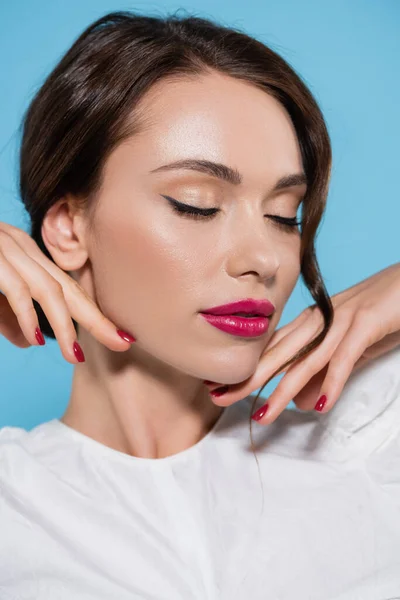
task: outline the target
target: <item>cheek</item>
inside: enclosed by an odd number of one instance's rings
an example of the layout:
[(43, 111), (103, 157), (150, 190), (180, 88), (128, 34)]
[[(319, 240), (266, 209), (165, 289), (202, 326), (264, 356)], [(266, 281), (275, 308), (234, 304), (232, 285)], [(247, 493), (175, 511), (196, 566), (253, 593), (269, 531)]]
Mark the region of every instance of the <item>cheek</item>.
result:
[(182, 322), (182, 317), (195, 313), (198, 309), (196, 302), (198, 282), (202, 278), (201, 269), (205, 262), (200, 258), (204, 256), (193, 239), (185, 239), (188, 234), (165, 223), (160, 225), (149, 220), (145, 223), (119, 223), (118, 230), (110, 225), (95, 235), (100, 241), (93, 255), (94, 286), (98, 303), (108, 317), (120, 323), (140, 327), (144, 322), (158, 328), (160, 332), (165, 329), (167, 314), (169, 326), (175, 321)]
[(297, 254), (294, 256), (292, 255), (290, 260), (285, 264), (285, 268), (283, 288), (283, 293), (286, 302), (293, 290), (296, 284), (300, 274), (300, 262), (299, 257)]
[(280, 307), (282, 307), (281, 313), (297, 282), (300, 274), (300, 237), (298, 237), (288, 243), (281, 246), (280, 257), (280, 266), (277, 274), (276, 287), (276, 296)]

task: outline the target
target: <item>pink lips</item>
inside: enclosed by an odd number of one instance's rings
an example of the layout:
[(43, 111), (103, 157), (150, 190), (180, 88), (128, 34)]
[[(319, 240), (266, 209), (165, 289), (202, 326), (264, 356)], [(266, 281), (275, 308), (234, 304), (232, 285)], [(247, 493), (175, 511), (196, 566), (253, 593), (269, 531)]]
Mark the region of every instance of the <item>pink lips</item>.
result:
[[(245, 337), (257, 337), (263, 334), (268, 330), (269, 324), (268, 318), (275, 311), (275, 307), (271, 302), (264, 300), (245, 299), (236, 302), (214, 307), (200, 313), (210, 324), (217, 328), (230, 334)], [(232, 314), (238, 312), (247, 313), (258, 316), (250, 317), (239, 316)]]
[(275, 310), (275, 308), (273, 304), (267, 300), (260, 300), (249, 298), (245, 299), (207, 309), (200, 312), (204, 313), (218, 315), (230, 315), (239, 312), (262, 315), (262, 316), (267, 317), (271, 315)]

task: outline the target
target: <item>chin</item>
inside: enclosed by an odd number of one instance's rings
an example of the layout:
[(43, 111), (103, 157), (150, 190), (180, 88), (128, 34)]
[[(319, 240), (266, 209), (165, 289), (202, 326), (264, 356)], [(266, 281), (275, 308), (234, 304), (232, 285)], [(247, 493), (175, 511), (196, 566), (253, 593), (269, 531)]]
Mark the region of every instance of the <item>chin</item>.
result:
[(222, 368), (209, 374), (206, 379), (209, 381), (211, 381), (225, 385), (235, 385), (241, 383), (245, 381), (249, 378), (255, 373), (258, 364), (258, 360), (256, 364), (252, 364), (251, 368), (245, 369), (243, 368), (243, 364), (238, 365), (232, 362), (227, 369)]

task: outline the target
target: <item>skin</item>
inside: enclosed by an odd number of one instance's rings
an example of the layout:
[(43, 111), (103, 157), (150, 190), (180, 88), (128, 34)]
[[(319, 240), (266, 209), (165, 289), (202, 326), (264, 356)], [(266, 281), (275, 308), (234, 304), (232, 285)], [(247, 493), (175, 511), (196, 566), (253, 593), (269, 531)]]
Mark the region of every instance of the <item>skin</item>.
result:
[[(75, 365), (69, 405), (61, 420), (69, 426), (114, 449), (142, 458), (164, 458), (191, 447), (206, 435), (224, 410), (210, 395), (204, 379), (238, 385), (254, 373), (299, 276), (300, 235), (297, 229), (285, 231), (265, 214), (295, 217), (306, 187), (300, 184), (275, 193), (271, 191), (280, 177), (303, 172), (300, 151), (294, 129), (287, 112), (275, 99), (249, 84), (212, 71), (201, 77), (156, 83), (141, 101), (150, 126), (115, 149), (106, 163), (103, 184), (90, 229), (87, 216), (70, 197), (62, 198), (47, 212), (42, 229), (43, 239), (57, 265), (69, 273), (109, 320), (138, 340), (125, 351), (113, 351), (80, 326), (78, 339), (87, 361)], [(218, 330), (206, 322), (198, 311), (247, 297), (270, 300), (276, 308), (267, 333), (257, 338), (239, 338)], [(150, 173), (155, 168), (182, 158), (204, 158), (237, 168), (244, 180), (238, 186), (197, 171), (181, 170)], [(201, 208), (219, 207), (220, 212), (211, 219), (196, 220), (177, 214), (161, 194)]]

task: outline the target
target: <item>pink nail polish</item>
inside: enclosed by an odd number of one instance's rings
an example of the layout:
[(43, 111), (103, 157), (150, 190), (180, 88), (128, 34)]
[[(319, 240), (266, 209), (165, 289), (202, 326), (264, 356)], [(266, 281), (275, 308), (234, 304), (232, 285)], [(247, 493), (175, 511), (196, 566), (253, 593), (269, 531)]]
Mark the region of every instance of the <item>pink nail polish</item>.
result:
[(83, 362), (85, 361), (85, 357), (83, 351), (78, 342), (75, 341), (73, 345), (73, 349), (76, 357), (79, 362)]
[(269, 406), (269, 404), (267, 403), (261, 407), (252, 415), (252, 419), (256, 421), (259, 421), (264, 415), (266, 413)]
[(37, 327), (35, 331), (35, 336), (37, 340), (40, 345), (45, 345), (45, 340), (41, 331), (39, 327)]
[(314, 408), (318, 411), (321, 412), (323, 409), (325, 405), (327, 400), (327, 397), (324, 393), (318, 400)]
[(221, 396), (227, 392), (229, 388), (228, 386), (223, 386), (219, 388), (210, 392), (211, 395), (215, 397), (217, 397)]
[(120, 337), (126, 341), (130, 343), (132, 343), (136, 341), (136, 339), (128, 333), (123, 331), (124, 330), (117, 329), (117, 332)]

